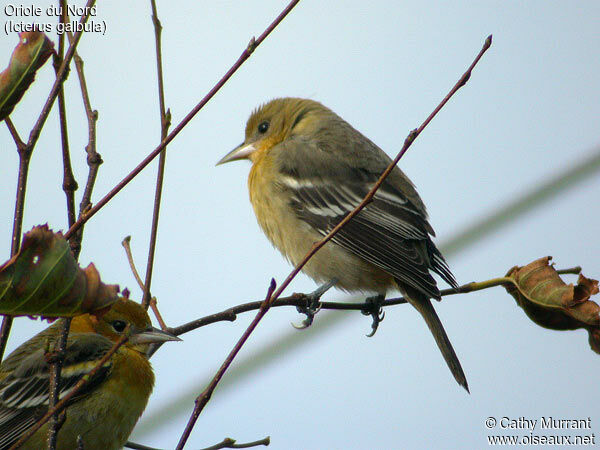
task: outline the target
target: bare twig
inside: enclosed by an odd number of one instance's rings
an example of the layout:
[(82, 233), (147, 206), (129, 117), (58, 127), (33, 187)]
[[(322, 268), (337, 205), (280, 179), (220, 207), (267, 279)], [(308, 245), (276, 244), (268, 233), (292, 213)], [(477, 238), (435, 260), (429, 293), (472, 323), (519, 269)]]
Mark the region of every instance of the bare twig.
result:
[(80, 379), (66, 395), (62, 397), (58, 403), (54, 407), (50, 409), (33, 425), (29, 428), (27, 430), (15, 444), (8, 449), (13, 450), (20, 447), (40, 428), (55, 414), (65, 409), (70, 400), (89, 382), (102, 367), (113, 355), (119, 348), (127, 342), (129, 333), (128, 329), (124, 334), (87, 374)]
[(124, 446), (124, 448), (128, 448), (138, 450), (163, 450), (161, 449), (144, 445), (128, 441)]
[[(24, 210), (25, 196), (30, 159), (31, 153), (26, 145), (22, 147), (18, 146), (19, 163), (19, 167), (16, 196), (11, 247), (11, 256), (17, 254), (19, 250)], [(4, 353), (12, 325), (13, 321), (13, 316), (4, 316), (0, 332), (0, 362)]]
[[(69, 149), (69, 145), (67, 124), (66, 109), (63, 84), (60, 84), (58, 95), (59, 117), (62, 147), (63, 165), (63, 183), (62, 188), (66, 195), (67, 207), (67, 216), (69, 227), (75, 222), (75, 192), (78, 187), (72, 169)], [(58, 73), (64, 51), (64, 34), (59, 35), (59, 50), (54, 56), (54, 68), (57, 75)], [(63, 12), (66, 12), (66, 0), (61, 0), (61, 5)], [(64, 15), (60, 17), (63, 24), (66, 19)]]
[[(122, 244), (125, 249), (128, 261), (133, 274), (142, 292), (144, 291), (144, 285), (139, 274), (135, 265), (130, 245), (131, 236), (127, 236), (123, 239)], [(167, 330), (168, 328), (158, 308), (157, 301), (155, 297), (150, 297), (150, 306), (152, 309), (159, 324), (163, 330)]]
[(247, 46), (237, 60), (226, 73), (206, 95), (150, 154), (119, 183), (108, 193), (83, 215), (76, 222), (65, 234), (65, 238), (69, 238), (86, 222), (102, 208), (150, 163), (155, 157), (159, 155), (163, 148), (171, 142), (192, 119), (221, 88), (250, 56), (254, 51), (293, 8), (300, 0), (292, 0), (282, 12), (257, 39), (252, 38)]
[[(72, 169), (69, 148), (66, 109), (63, 84), (60, 84), (58, 95), (59, 118), (61, 137), (63, 164), (63, 190), (66, 196), (67, 208), (67, 216), (69, 227), (75, 222), (75, 191), (78, 187)], [(57, 344), (53, 352), (49, 381), (49, 399), (48, 408), (53, 408), (59, 400), (61, 373), (63, 365), (71, 319), (68, 318), (64, 320)], [(50, 420), (47, 440), (48, 450), (56, 450), (58, 433), (64, 421), (64, 411), (62, 421), (60, 413), (54, 414)], [(57, 77), (64, 53), (65, 37), (62, 33), (59, 37), (59, 48), (53, 59), (55, 72)], [(67, 0), (59, 0), (62, 13), (59, 20), (63, 24), (67, 23)], [(79, 251), (74, 247), (71, 241), (71, 251), (78, 256)]]
[[(202, 450), (216, 450), (228, 448), (248, 448), (260, 446), (266, 446), (270, 445), (270, 437), (268, 436), (263, 439), (251, 442), (238, 444), (236, 440), (230, 438), (226, 438), (222, 441), (212, 446), (201, 449)], [(125, 445), (126, 449), (127, 448), (138, 450), (162, 450), (157, 448), (147, 446), (129, 441)]]
[[(155, 199), (154, 203), (152, 221), (150, 241), (148, 252), (145, 281), (143, 291), (142, 305), (147, 309), (151, 302), (151, 296), (150, 291), (157, 238), (159, 217), (166, 159), (166, 145), (160, 154), (155, 191)], [(159, 116), (161, 128), (161, 142), (166, 138), (170, 124), (170, 111), (166, 111), (165, 102), (163, 76), (161, 39), (162, 26), (158, 17), (155, 0), (151, 0), (152, 18), (154, 26), (158, 85), (159, 105)], [(156, 299), (154, 299), (154, 305), (156, 305)], [(156, 308), (154, 311), (156, 316), (157, 311)]]
[(209, 447), (205, 448), (201, 450), (216, 450), (230, 448), (235, 449), (244, 448), (248, 448), (260, 446), (270, 446), (270, 436), (265, 437), (265, 438), (251, 442), (246, 443), (238, 444), (236, 440), (230, 438), (226, 438), (221, 442)]
[[(96, 148), (96, 125), (98, 118), (98, 111), (92, 109), (83, 68), (84, 64), (82, 59), (76, 51), (73, 60), (74, 60), (76, 69), (78, 75), (84, 108), (88, 124), (88, 142), (85, 148), (87, 156), (87, 163), (89, 168), (88, 175), (79, 208), (79, 218), (91, 205), (91, 198), (99, 168), (103, 161)], [(69, 241), (76, 257), (81, 249), (81, 244), (83, 237), (83, 226)], [(67, 35), (71, 44), (73, 43), (73, 35), (69, 32)]]
[(4, 119), (11, 135), (12, 136), (18, 150), (19, 149), (25, 147), (26, 144), (22, 141), (15, 127), (10, 118), (11, 117), (7, 117)]
[[(237, 315), (243, 313), (259, 309), (263, 301), (254, 301), (235, 306), (214, 314), (209, 315), (172, 328), (168, 328), (169, 332), (178, 336), (194, 330), (214, 323), (226, 321), (231, 322), (237, 320)], [(441, 297), (472, 292), (506, 284), (510, 282), (508, 279), (501, 277), (479, 282), (473, 282), (462, 285), (456, 289), (452, 288), (444, 289), (440, 291)], [(323, 310), (335, 310), (358, 311), (365, 313), (369, 312), (373, 306), (371, 302), (326, 302), (320, 301), (319, 308)], [(305, 308), (309, 306), (311, 299), (308, 295), (300, 293), (296, 293), (287, 297), (282, 297), (273, 302), (272, 307), (278, 307), (289, 306)], [(388, 307), (407, 303), (403, 296), (384, 300), (381, 304), (382, 307)], [(577, 274), (581, 272), (581, 267), (575, 267), (567, 269), (557, 270), (557, 274)]]
[(377, 190), (394, 168), (400, 159), (418, 136), (447, 102), (468, 80), (474, 67), (491, 45), (492, 39), (491, 34), (486, 40), (481, 50), (467, 70), (445, 97), (421, 125), (418, 129), (413, 130), (407, 137), (402, 148), (358, 206), (334, 227), (325, 237), (315, 244), (302, 260), (292, 271), (276, 291), (271, 293), (275, 283), (272, 279), (269, 291), (270, 293), (262, 304), (256, 316), (228, 356), (207, 387), (197, 398), (195, 402), (195, 407), (176, 449), (182, 449), (200, 413), (211, 397), (214, 390), (235, 356), (271, 306), (314, 254), (330, 240), (344, 226), (369, 203)]
[(131, 240), (131, 236), (126, 236), (121, 243), (125, 250), (130, 267), (134, 277), (136, 280), (141, 290), (143, 290), (144, 286), (143, 282), (135, 265), (132, 253), (130, 244)]

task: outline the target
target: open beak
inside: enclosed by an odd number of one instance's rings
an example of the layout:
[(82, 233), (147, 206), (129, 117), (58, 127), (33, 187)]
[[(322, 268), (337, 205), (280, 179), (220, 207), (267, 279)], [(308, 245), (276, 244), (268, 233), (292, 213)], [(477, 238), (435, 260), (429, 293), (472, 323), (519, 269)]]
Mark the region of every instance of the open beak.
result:
[(256, 151), (256, 147), (252, 144), (248, 144), (242, 143), (237, 147), (227, 154), (220, 160), (216, 164), (217, 166), (228, 162), (244, 159), (248, 159), (251, 154)]
[(168, 332), (159, 329), (154, 327), (150, 327), (140, 332), (132, 335), (129, 340), (130, 343), (135, 345), (142, 344), (152, 344), (161, 343), (169, 341), (182, 341), (181, 339), (174, 335)]

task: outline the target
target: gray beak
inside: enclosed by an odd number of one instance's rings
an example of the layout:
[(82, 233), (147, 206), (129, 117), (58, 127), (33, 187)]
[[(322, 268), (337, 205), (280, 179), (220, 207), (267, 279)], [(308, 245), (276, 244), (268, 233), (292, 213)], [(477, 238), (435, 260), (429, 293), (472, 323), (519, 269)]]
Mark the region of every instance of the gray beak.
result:
[(258, 149), (252, 144), (247, 144), (243, 143), (231, 151), (216, 163), (217, 166), (225, 163), (237, 160), (246, 159), (254, 152)]
[(150, 344), (161, 343), (169, 341), (182, 341), (181, 339), (174, 335), (168, 332), (159, 329), (154, 327), (150, 327), (145, 330), (141, 332), (133, 334), (129, 339), (130, 343), (135, 345), (140, 344)]

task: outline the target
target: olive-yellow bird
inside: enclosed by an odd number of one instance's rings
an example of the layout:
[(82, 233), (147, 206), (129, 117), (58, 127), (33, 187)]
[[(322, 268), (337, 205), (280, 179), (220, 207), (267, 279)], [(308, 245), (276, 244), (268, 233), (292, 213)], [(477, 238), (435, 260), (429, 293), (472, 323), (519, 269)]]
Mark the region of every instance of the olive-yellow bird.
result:
[[(70, 450), (78, 448), (77, 437), (81, 436), (85, 450), (114, 450), (122, 448), (146, 406), (154, 384), (154, 375), (147, 355), (152, 344), (181, 339), (152, 327), (149, 316), (141, 305), (130, 300), (123, 299), (116, 302), (106, 314), (100, 318), (87, 314), (75, 317), (71, 324), (60, 381), (59, 398), (67, 394), (80, 379), (88, 374), (124, 333), (129, 333), (129, 340), (115, 352), (102, 367), (74, 397), (66, 410), (66, 419), (59, 431), (56, 448), (60, 450)], [(61, 319), (14, 350), (0, 365), (0, 449), (10, 448), (33, 425), (47, 412), (49, 393), (49, 364), (45, 357), (46, 349), (55, 343), (60, 333), (62, 321)], [(39, 450), (47, 447), (48, 423), (39, 429), (21, 448)]]
[[(295, 266), (317, 242), (358, 205), (391, 161), (385, 152), (331, 110), (316, 101), (297, 98), (279, 98), (266, 103), (253, 112), (247, 122), (244, 142), (220, 160), (217, 164), (249, 158), (253, 163), (248, 180), (250, 199), (260, 226), (274, 246)], [(390, 290), (399, 289), (410, 303), (423, 316), (456, 381), (468, 391), (468, 384), (459, 361), (430, 300), (441, 298), (436, 282), (429, 272), (435, 272), (454, 288), (457, 284), (444, 258), (431, 239), (435, 234), (427, 219), (426, 209), (411, 180), (396, 166), (369, 204), (316, 253), (302, 270), (317, 282), (335, 282), (336, 287), (349, 292), (372, 292), (383, 296)]]

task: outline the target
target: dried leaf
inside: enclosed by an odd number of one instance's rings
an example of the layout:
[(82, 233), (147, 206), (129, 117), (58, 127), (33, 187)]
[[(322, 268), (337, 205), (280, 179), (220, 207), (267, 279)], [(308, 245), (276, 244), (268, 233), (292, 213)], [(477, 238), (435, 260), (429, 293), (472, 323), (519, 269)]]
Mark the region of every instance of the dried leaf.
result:
[(19, 33), (20, 41), (13, 52), (9, 65), (0, 75), (0, 121), (4, 120), (12, 111), (30, 85), (34, 81), (36, 72), (46, 61), (53, 52), (53, 43), (42, 33), (37, 31)]
[(71, 253), (68, 242), (64, 239), (61, 233), (54, 233), (46, 225), (35, 227), (25, 235), (19, 253), (0, 267), (0, 314), (13, 315), (41, 315), (45, 317), (70, 317), (78, 314), (94, 312), (106, 309), (116, 301), (119, 289), (117, 285), (107, 285), (101, 282), (99, 273), (92, 263), (85, 269), (80, 268)]
[(511, 281), (512, 285), (505, 285), (508, 293), (512, 295), (531, 320), (542, 327), (558, 330), (572, 330), (582, 328), (588, 329), (590, 346), (595, 352), (600, 353), (600, 306), (589, 298), (599, 292), (597, 280), (589, 279), (580, 274), (577, 285), (565, 283), (550, 263), (551, 257), (543, 257), (523, 267), (512, 267), (506, 275)]

